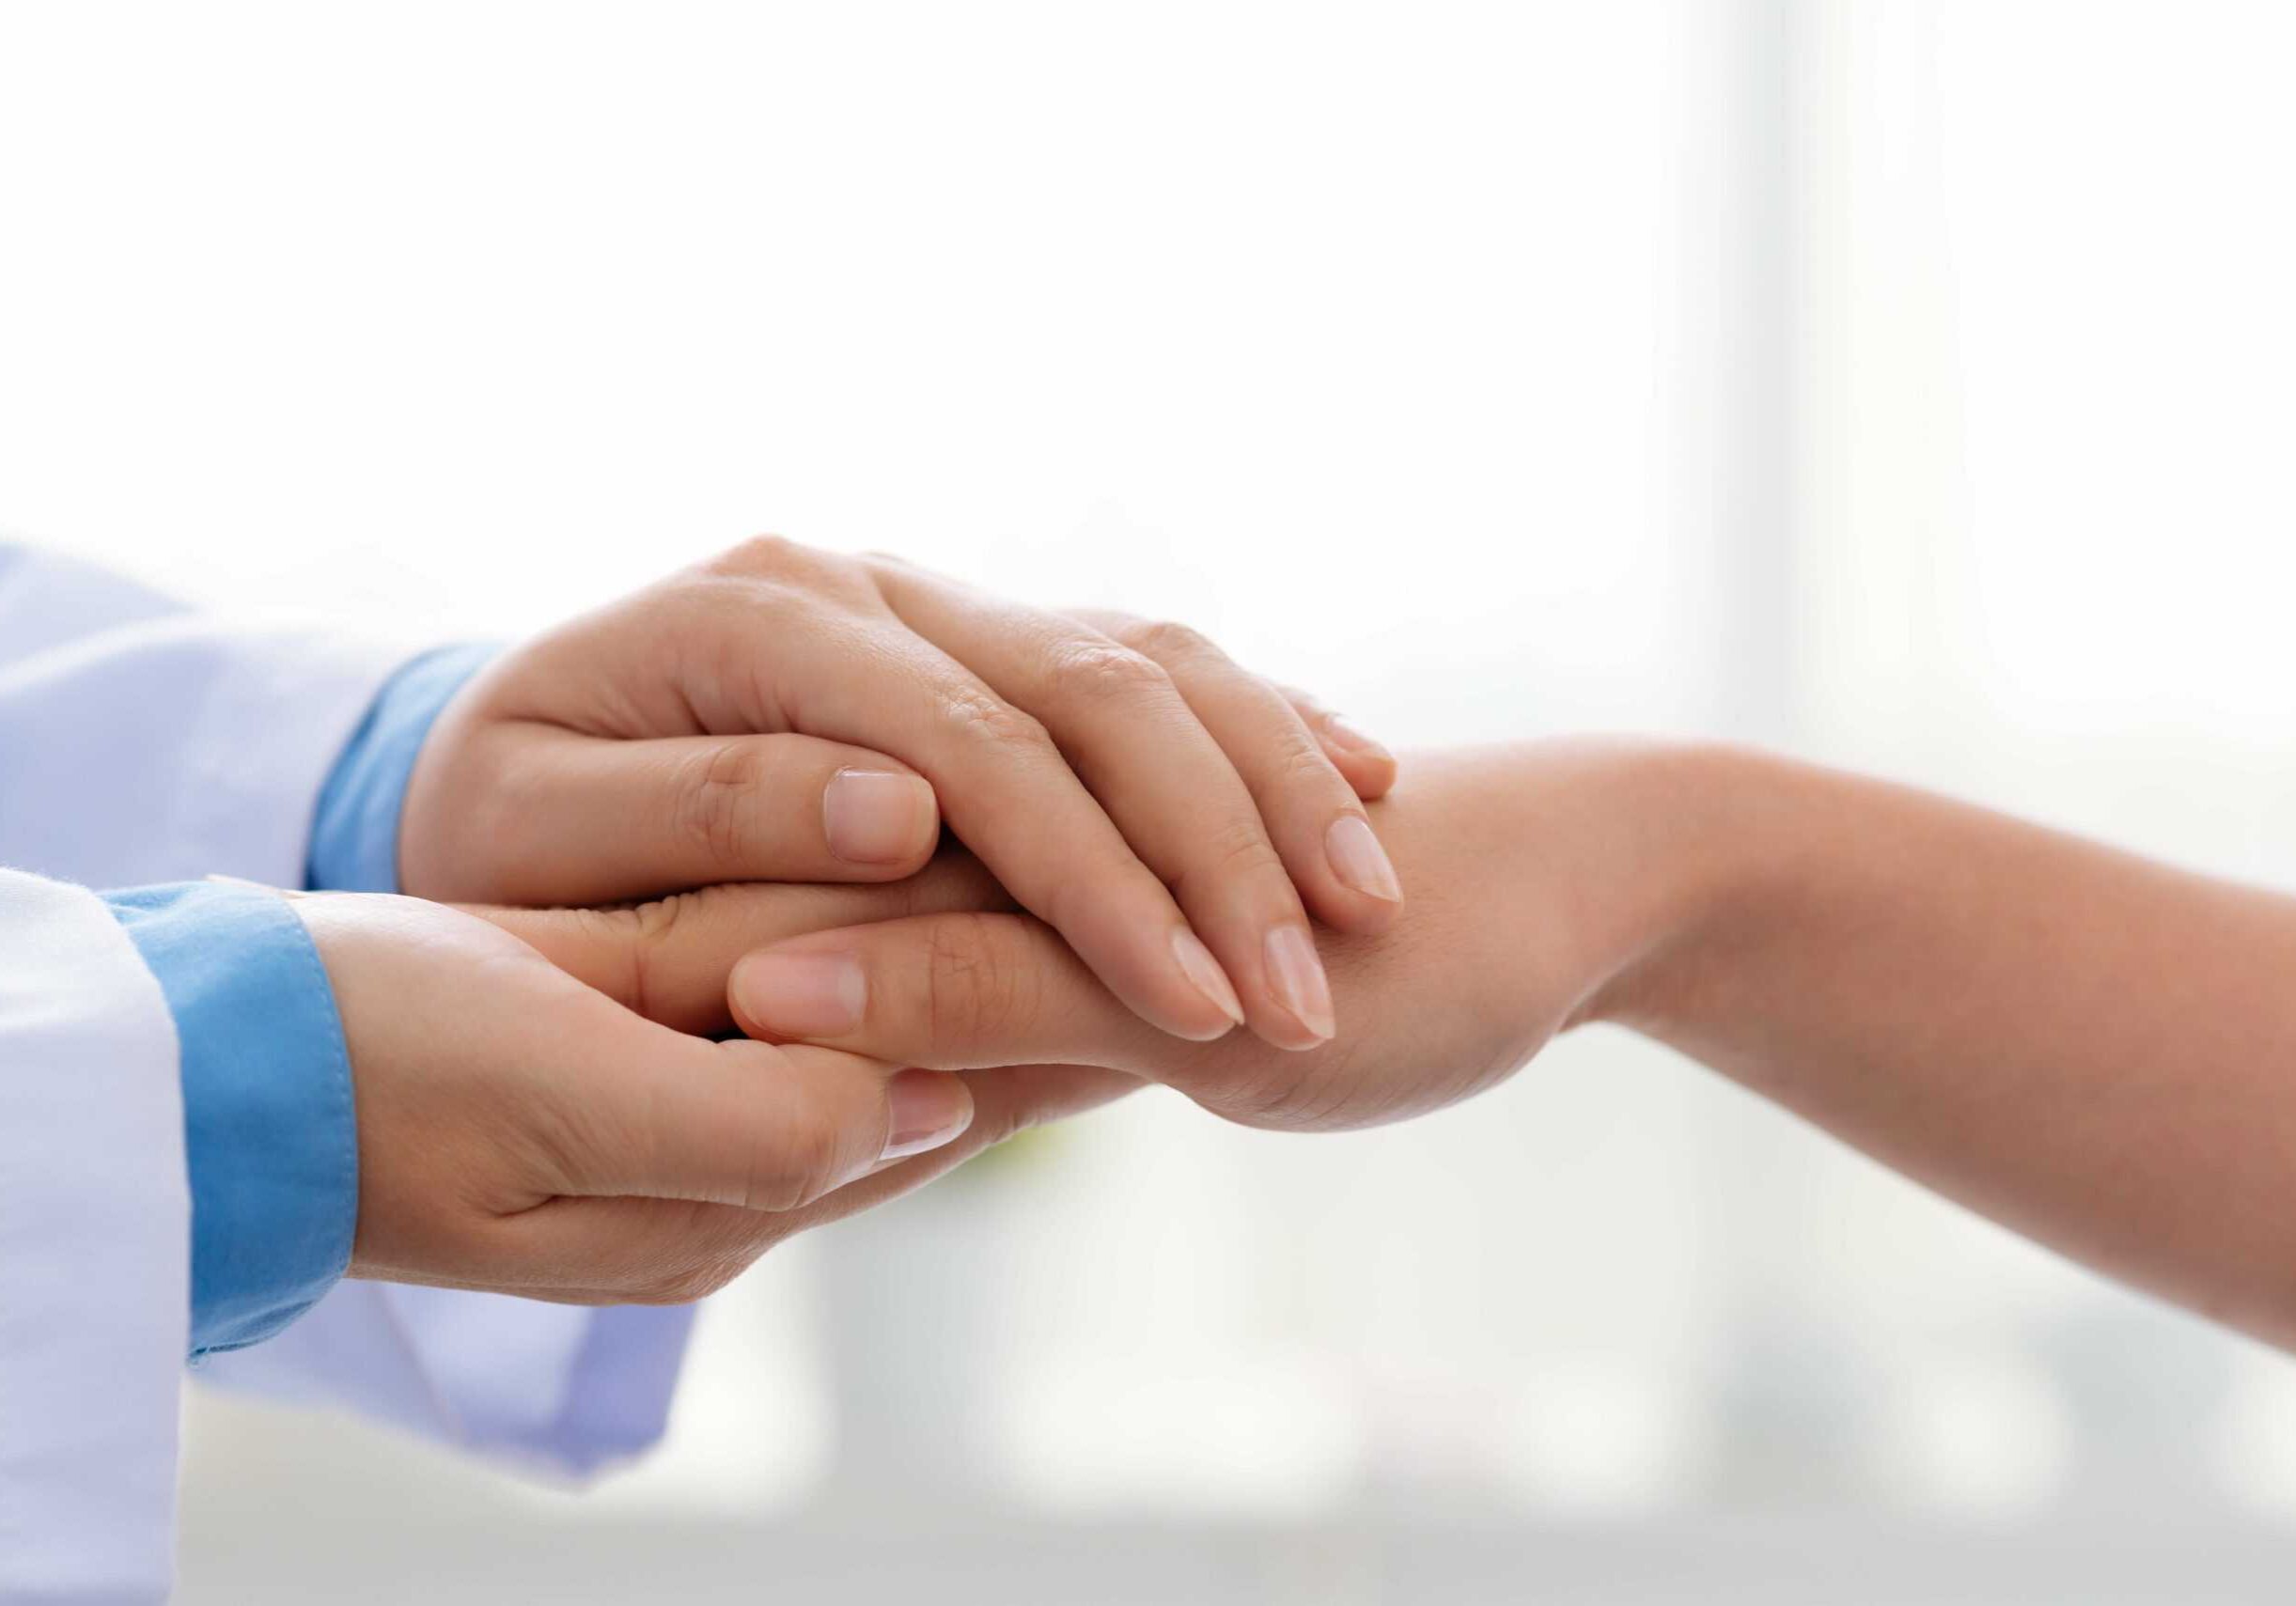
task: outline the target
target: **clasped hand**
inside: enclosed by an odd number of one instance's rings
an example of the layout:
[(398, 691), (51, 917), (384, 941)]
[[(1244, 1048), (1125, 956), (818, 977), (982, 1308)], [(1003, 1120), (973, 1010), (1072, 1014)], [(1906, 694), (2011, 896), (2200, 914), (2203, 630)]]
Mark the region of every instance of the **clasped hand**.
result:
[(1610, 781), (1645, 759), (1632, 748), (1555, 742), (1489, 752), (1414, 756), (1412, 786), (1370, 811), (1416, 890), (1410, 912), (1383, 934), (1326, 936), (1341, 1032), (1309, 1051), (1280, 1051), (1241, 1031), (1203, 1043), (1157, 1030), (1122, 1006), (1049, 925), (1025, 912), (971, 853), (951, 848), (916, 875), (883, 886), (720, 884), (618, 910), (453, 909), (406, 898), (317, 897), (298, 901), (333, 972), (357, 1069), (364, 1177), (354, 1273), (584, 1301), (685, 1301), (713, 1290), (789, 1234), (893, 1197), (1031, 1125), (1082, 1112), (1150, 1082), (1172, 1086), (1218, 1115), (1253, 1125), (1311, 1130), (1399, 1119), (1472, 1096), (1518, 1067), (1632, 967), (1632, 935), (1648, 918), (1617, 895), (1642, 847)]
[[(1155, 1076), (1245, 1119), (1293, 1118), (1270, 1066), (1335, 1064), (1340, 1016), (1308, 917), (1363, 945), (1396, 922), (1403, 891), (1366, 805), (1392, 785), (1394, 759), (1303, 696), (1246, 673), (1192, 632), (1116, 616), (1061, 616), (988, 600), (890, 560), (854, 560), (773, 540), (752, 544), (506, 654), (456, 695), (423, 745), (400, 816), (400, 898), (322, 894), (296, 899), (335, 985), (357, 1094), (362, 1182), (352, 1274), (587, 1302), (695, 1298), (789, 1232), (910, 1187), (1022, 1126), (1086, 1107)], [(809, 935), (859, 928), (869, 936), (836, 965)], [(732, 1006), (726, 984), (742, 956), (792, 939), (802, 946), (753, 959)], [(1046, 1016), (999, 1015), (965, 978), (1005, 1002), (1041, 999)], [(813, 1014), (775, 1019), (795, 984)], [(904, 953), (931, 955), (918, 995)]]

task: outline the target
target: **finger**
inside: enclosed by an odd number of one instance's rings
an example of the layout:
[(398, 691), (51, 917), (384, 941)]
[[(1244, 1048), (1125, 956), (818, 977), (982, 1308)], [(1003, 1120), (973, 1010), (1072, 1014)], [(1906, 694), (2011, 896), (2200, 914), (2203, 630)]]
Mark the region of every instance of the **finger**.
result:
[(974, 1097), (974, 1120), (957, 1139), (943, 1146), (886, 1162), (872, 1173), (836, 1190), (806, 1208), (815, 1220), (834, 1220), (906, 1192), (1027, 1130), (1085, 1114), (1148, 1085), (1144, 1078), (1101, 1067), (1070, 1064), (999, 1066), (962, 1072), (961, 1079)]
[(523, 1293), (568, 1303), (688, 1302), (717, 1291), (769, 1250), (796, 1233), (831, 1223), (916, 1190), (995, 1145), (1034, 1127), (1082, 1114), (1146, 1085), (1140, 1079), (1096, 1068), (1074, 1066), (1017, 1066), (972, 1073), (964, 1079), (974, 1097), (976, 1118), (957, 1139), (937, 1148), (887, 1163), (795, 1210), (764, 1213), (723, 1205), (647, 1198), (560, 1197), (503, 1223), (503, 1243), (482, 1286), (508, 1287), (518, 1268), (533, 1269)]
[(557, 904), (600, 902), (731, 881), (885, 881), (914, 874), (931, 855), (940, 826), (931, 785), (908, 766), (871, 750), (802, 735), (695, 736), (642, 741), (605, 740), (528, 725), (510, 735), (523, 748), (500, 768), (506, 778), (502, 818), (483, 824), (500, 840), (506, 901)]
[(1232, 981), (1254, 1033), (1277, 1047), (1298, 1050), (1328, 1040), (1335, 1030), (1330, 990), (1301, 898), (1245, 779), (1161, 665), (1073, 619), (978, 597), (910, 569), (888, 568), (882, 578), (889, 605), (917, 632), (974, 670), (999, 697), (1040, 719), (1062, 754), (1144, 864), (1164, 882)]
[[(1169, 1034), (1198, 1040), (1218, 1037), (1244, 1019), (1233, 986), (1158, 876), (1145, 865), (1077, 777), (1041, 723), (1000, 698), (965, 666), (887, 614), (879, 633), (859, 644), (843, 637), (834, 657), (784, 659), (775, 665), (813, 728), (868, 740), (898, 753), (932, 782), (951, 830), (984, 862), (1021, 904), (1051, 922), (1125, 1004)], [(854, 657), (867, 658), (868, 673), (855, 673)]]
[(470, 906), (467, 911), (517, 936), (575, 978), (645, 1018), (688, 1034), (723, 1034), (733, 1025), (726, 1002), (726, 980), (735, 961), (747, 952), (813, 931), (943, 912), (1013, 910), (1017, 905), (976, 859), (958, 849), (941, 854), (918, 875), (886, 885), (738, 883), (705, 887), (629, 908), (546, 910)]
[(1398, 778), (1398, 763), (1392, 751), (1320, 704), (1313, 695), (1296, 688), (1277, 687), (1313, 733), (1328, 757), (1349, 782), (1362, 801), (1372, 802), (1391, 791)]
[[(1210, 1111), (1252, 1124), (1306, 1125), (1296, 1108), (1310, 1063), (1239, 1037), (1208, 1043), (1184, 1043), (1154, 1031), (1112, 999), (1055, 932), (1025, 914), (957, 913), (924, 916), (801, 937), (740, 960), (728, 987), (734, 1017), (754, 1037), (785, 1042), (798, 1039), (919, 1067), (972, 1072), (979, 1068), (1046, 1062), (1099, 1067), (1175, 1087)], [(1268, 1111), (1288, 1111), (1272, 1123)]]
[(1125, 1011), (1051, 928), (1024, 915), (958, 913), (917, 917), (807, 935), (742, 958), (728, 980), (732, 1013), (745, 1033), (769, 1042), (807, 1042), (949, 1071), (1043, 1061), (1086, 1064), (1163, 1080), (1173, 1068), (1210, 1050), (1173, 1042)]
[(714, 1043), (633, 1020), (633, 1040), (617, 1044), (611, 1066), (596, 1053), (563, 1079), (559, 1128), (566, 1133), (561, 1193), (685, 1200), (766, 1210), (795, 1209), (889, 1161), (945, 1145), (964, 1130), (974, 1115), (971, 1095), (961, 1080), (929, 1070), (897, 1068), (857, 1055), (809, 1046), (778, 1048), (743, 1040)]
[[(1322, 752), (1363, 802), (1375, 801), (1392, 789), (1398, 776), (1398, 761), (1392, 751), (1322, 705), (1313, 694), (1293, 687), (1262, 680), (1289, 703), (1312, 734)], [(1070, 616), (1155, 660), (1169, 671), (1176, 671), (1176, 662), (1200, 656), (1195, 649), (1202, 647), (1247, 678), (1260, 679), (1229, 661), (1222, 650), (1187, 629), (1111, 610), (1087, 608), (1070, 611)], [(1243, 751), (1221, 736), (1221, 745), (1233, 756)]]
[(1273, 684), (1243, 670), (1214, 645), (1186, 629), (1115, 615), (1088, 613), (1079, 616), (1162, 666), (1210, 736), (1232, 759), (1304, 902), (1320, 918), (1343, 929), (1364, 933), (1383, 929), (1402, 900), (1402, 888), (1352, 787), (1289, 698)]

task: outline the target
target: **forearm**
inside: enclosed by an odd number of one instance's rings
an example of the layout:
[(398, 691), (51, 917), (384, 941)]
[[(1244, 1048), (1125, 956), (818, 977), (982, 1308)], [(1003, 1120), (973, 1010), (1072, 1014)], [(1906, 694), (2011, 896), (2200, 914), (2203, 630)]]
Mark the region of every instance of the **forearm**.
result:
[[(1372, 812), (1411, 897), (1390, 932), (1323, 938), (1341, 1024), (1335, 1040), (1306, 1052), (1278, 1052), (1242, 1035), (1182, 1044), (1131, 1019), (1046, 927), (1015, 913), (933, 913), (783, 939), (732, 969), (734, 1016), (753, 1036), (826, 1044), (898, 1064), (950, 1068), (1064, 1062), (1099, 1064), (1172, 1085), (1218, 1114), (1257, 1126), (1319, 1130), (1409, 1117), (1487, 1090), (1572, 1023), (1616, 1021), (1679, 1047), (1931, 1186), (2105, 1270), (2296, 1348), (2296, 901), (2194, 877), (1934, 797), (1749, 754), (1659, 743), (1570, 741), (1408, 756), (1403, 785)], [(726, 973), (723, 949), (686, 961), (707, 981)]]
[(1601, 994), (1589, 1011), (1663, 1039), (1943, 1193), (2104, 1270), (2284, 1344), (2296, 1343), (2296, 1259), (2286, 1247), (2296, 1214), (2296, 900), (2179, 871), (1921, 792), (1749, 755), (1706, 752), (1653, 767), (1678, 807), (1684, 765), (1704, 776), (1682, 846), (1659, 878), (1706, 888), (1685, 920)]

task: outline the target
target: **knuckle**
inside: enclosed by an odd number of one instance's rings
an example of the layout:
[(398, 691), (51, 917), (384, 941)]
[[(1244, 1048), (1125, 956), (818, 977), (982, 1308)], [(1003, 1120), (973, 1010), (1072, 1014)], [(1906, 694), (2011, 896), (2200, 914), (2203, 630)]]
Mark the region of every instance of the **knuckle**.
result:
[(1208, 840), (1212, 861), (1222, 873), (1242, 873), (1256, 870), (1280, 867), (1280, 860), (1261, 822), (1256, 815), (1232, 820), (1216, 829)]
[(662, 1000), (659, 977), (663, 963), (690, 903), (684, 895), (673, 895), (616, 912), (627, 924), (626, 995), (632, 1011), (647, 1019), (655, 1019)]
[(1282, 736), (1270, 761), (1273, 776), (1281, 784), (1289, 786), (1320, 784), (1335, 787), (1344, 785), (1330, 759), (1309, 731), (1301, 728)]
[(736, 867), (748, 864), (764, 816), (769, 767), (762, 750), (754, 743), (737, 741), (721, 744), (689, 761), (676, 791), (675, 818), (679, 834), (697, 848), (708, 864), (722, 867)]
[(1024, 711), (1008, 705), (983, 691), (961, 686), (945, 694), (945, 716), (978, 744), (1006, 755), (1037, 754), (1051, 750), (1054, 744), (1043, 723)]
[(1200, 632), (1189, 626), (1169, 620), (1148, 620), (1136, 623), (1125, 637), (1128, 645), (1165, 664), (1222, 656), (1220, 649)]
[(708, 572), (746, 577), (794, 573), (808, 566), (814, 555), (812, 550), (787, 537), (774, 534), (753, 536), (704, 563), (704, 568)]
[(924, 1027), (935, 1043), (970, 1044), (1002, 1039), (1033, 1016), (1039, 998), (1034, 974), (1001, 937), (1001, 928), (983, 914), (960, 914), (934, 922), (925, 967)]
[(966, 1136), (983, 1148), (998, 1147), (1024, 1135), (1041, 1123), (1036, 1109), (1021, 1103), (1006, 1102), (985, 1115), (977, 1114)]
[(1171, 685), (1169, 674), (1149, 657), (1112, 640), (1081, 639), (1062, 642), (1049, 651), (1046, 678), (1061, 694), (1091, 704), (1132, 703), (1164, 694)]
[(570, 923), (580, 950), (613, 956), (609, 993), (635, 1013), (646, 1015), (648, 957), (645, 952), (647, 912), (636, 907), (578, 907), (562, 911), (560, 916)]
[(1183, 897), (1204, 883), (1284, 873), (1281, 860), (1257, 816), (1234, 819), (1211, 831), (1201, 844), (1197, 859), (1170, 881), (1174, 894)]

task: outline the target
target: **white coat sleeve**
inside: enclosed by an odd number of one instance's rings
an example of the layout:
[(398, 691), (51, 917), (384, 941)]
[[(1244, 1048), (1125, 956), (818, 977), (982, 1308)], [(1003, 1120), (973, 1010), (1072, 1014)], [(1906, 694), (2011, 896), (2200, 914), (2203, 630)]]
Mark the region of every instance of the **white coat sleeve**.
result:
[[(0, 864), (92, 886), (136, 884), (224, 873), (277, 885), (302, 884), (315, 803), (333, 763), (385, 678), (409, 654), (310, 627), (250, 628), (199, 616), (103, 571), (0, 539)], [(587, 1310), (497, 1297), (346, 1282), (274, 1341), (209, 1362), (201, 1372), (223, 1385), (351, 1406), (434, 1439), (565, 1473), (582, 1473), (648, 1446), (661, 1433), (692, 1316), (683, 1309)], [(0, 1131), (0, 1164), (18, 1136)]]
[(178, 1394), (189, 1327), (189, 1207), (175, 1027), (159, 986), (107, 906), (84, 889), (0, 869), (0, 1600), (14, 1606), (117, 1606), (164, 1599), (171, 1577)]

